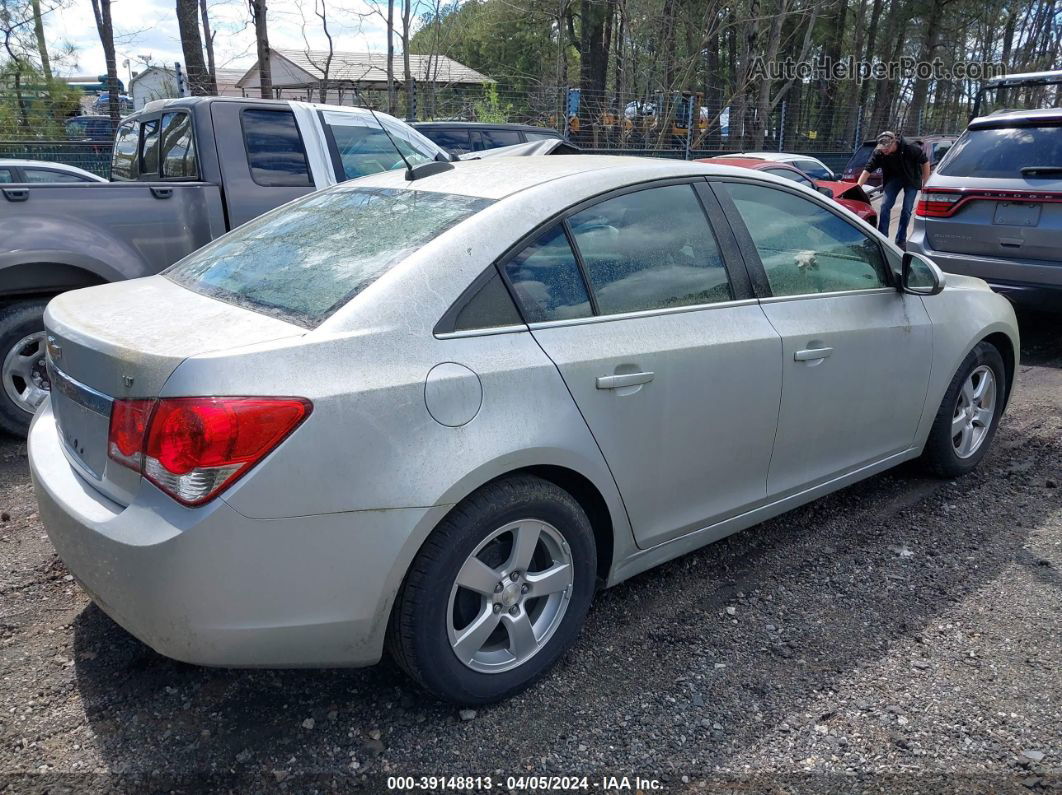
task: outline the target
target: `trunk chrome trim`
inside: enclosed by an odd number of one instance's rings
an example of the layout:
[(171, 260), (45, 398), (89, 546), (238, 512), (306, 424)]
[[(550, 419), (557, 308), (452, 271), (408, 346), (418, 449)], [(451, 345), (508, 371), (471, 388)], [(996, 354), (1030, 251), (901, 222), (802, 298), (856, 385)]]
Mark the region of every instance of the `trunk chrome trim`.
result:
[(88, 410), (105, 418), (110, 419), (113, 402), (113, 398), (86, 385), (72, 378), (59, 369), (49, 358), (47, 366), (51, 379), (52, 388), (68, 399)]

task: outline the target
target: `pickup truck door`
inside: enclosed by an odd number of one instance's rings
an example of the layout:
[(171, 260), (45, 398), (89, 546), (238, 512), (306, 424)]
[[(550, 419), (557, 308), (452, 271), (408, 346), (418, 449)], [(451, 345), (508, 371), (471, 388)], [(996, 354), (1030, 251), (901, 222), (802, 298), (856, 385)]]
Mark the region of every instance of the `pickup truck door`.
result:
[(292, 109), (271, 104), (216, 102), (211, 104), (211, 116), (215, 133), (215, 140), (223, 181), (223, 195), (230, 229), (315, 189), (311, 174), (304, 141)]

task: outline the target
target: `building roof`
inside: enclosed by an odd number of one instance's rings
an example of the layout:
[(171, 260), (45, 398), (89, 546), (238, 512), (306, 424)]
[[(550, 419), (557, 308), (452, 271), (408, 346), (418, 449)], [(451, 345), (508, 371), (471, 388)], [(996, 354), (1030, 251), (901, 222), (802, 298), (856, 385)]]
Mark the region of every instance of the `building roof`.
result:
[[(387, 56), (383, 53), (367, 53), (333, 52), (328, 72), (328, 82), (333, 83), (351, 83), (363, 86), (387, 84)], [(409, 54), (410, 70), (416, 81), (443, 84), (483, 84), (491, 82), (490, 78), (450, 58), (440, 55)], [(299, 82), (280, 81), (274, 76), (273, 87), (298, 87), (316, 84), (325, 78), (323, 68), (328, 58), (327, 51), (271, 49), (272, 58), (280, 57), (296, 68)], [(245, 88), (258, 85), (258, 64), (256, 63), (237, 82), (238, 87)], [(392, 60), (395, 79), (401, 84), (404, 64), (402, 55), (395, 55)]]

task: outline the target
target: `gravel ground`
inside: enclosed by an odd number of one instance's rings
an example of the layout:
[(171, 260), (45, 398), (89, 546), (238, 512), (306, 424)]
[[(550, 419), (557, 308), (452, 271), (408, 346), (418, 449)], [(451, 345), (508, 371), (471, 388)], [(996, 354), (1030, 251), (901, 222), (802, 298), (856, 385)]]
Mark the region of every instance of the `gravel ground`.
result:
[(509, 775), (588, 774), (591, 791), (609, 789), (608, 775), (647, 778), (665, 791), (1014, 792), (1062, 790), (1062, 381), (1062, 349), (1057, 318), (1024, 319), (1025, 348), (1020, 383), (991, 452), (977, 473), (954, 482), (926, 479), (913, 465), (876, 477), (636, 578), (599, 596), (577, 646), (548, 678), (514, 700), (472, 714), (432, 701), (388, 663), (364, 670), (244, 671), (201, 669), (162, 658), (128, 635), (87, 600), (58, 561), (38, 520), (21, 442), (0, 440), (0, 791), (329, 790), (357, 785), (383, 792), (388, 775), (481, 775), (503, 790)]

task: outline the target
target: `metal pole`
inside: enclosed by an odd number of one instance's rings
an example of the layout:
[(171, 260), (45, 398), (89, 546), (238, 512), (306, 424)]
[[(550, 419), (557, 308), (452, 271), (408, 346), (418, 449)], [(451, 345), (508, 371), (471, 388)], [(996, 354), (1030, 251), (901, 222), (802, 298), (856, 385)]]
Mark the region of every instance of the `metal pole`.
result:
[(696, 94), (692, 94), (687, 99), (688, 106), (687, 111), (687, 130), (685, 144), (684, 160), (689, 160), (690, 156), (692, 132), (695, 118), (699, 121), (699, 107), (696, 108), (696, 117), (695, 114)]
[(778, 151), (780, 152), (784, 151), (784, 141), (787, 107), (787, 100), (783, 99), (781, 106), (778, 139)]

